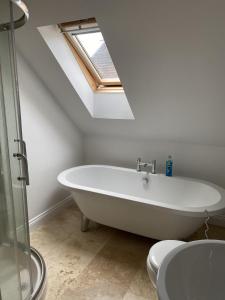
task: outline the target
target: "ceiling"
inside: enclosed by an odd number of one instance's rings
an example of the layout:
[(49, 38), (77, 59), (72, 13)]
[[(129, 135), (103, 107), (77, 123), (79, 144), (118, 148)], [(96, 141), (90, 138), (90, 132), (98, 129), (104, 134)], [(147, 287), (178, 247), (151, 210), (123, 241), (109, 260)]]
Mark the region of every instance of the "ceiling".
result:
[[(61, 1), (49, 0), (26, 0), (30, 11), (30, 21), (21, 29), (17, 30), (16, 39), (19, 50), (73, 121), (86, 134), (98, 134), (194, 143), (218, 145), (225, 146), (225, 14), (225, 0), (141, 0), (137, 1), (129, 0), (68, 0)], [(83, 18), (96, 17), (123, 85), (134, 116), (136, 120), (98, 120), (91, 117), (58, 64), (37, 30), (39, 26), (54, 24), (72, 20), (85, 19)]]

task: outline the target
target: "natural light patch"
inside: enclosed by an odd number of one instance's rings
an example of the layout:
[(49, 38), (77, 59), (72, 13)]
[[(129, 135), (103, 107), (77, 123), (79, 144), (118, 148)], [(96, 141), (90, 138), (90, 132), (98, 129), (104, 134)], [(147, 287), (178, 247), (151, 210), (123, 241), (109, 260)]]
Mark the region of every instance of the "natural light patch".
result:
[(73, 35), (74, 39), (76, 36), (77, 38), (86, 51), (89, 57), (92, 59), (93, 57), (99, 49), (100, 49), (104, 42), (102, 35), (100, 32), (93, 32), (95, 33), (91, 33), (81, 34)]
[(80, 44), (86, 52), (90, 60), (101, 78), (102, 79), (111, 79), (116, 80), (120, 83), (120, 80), (113, 63), (110, 55), (107, 48), (101, 32), (94, 32), (90, 33), (73, 35), (73, 38), (78, 40)]
[[(74, 90), (76, 100), (78, 96), (88, 111), (92, 118), (99, 119), (110, 119), (131, 120), (135, 119), (126, 96), (123, 90), (118, 92), (108, 90), (107, 93), (103, 92), (95, 92), (88, 82), (79, 60), (71, 50), (70, 44), (66, 42), (64, 37), (57, 25), (41, 26), (38, 29), (48, 47), (51, 51)], [(102, 47), (96, 44), (90, 55), (95, 53)], [(64, 99), (65, 103), (68, 99)]]

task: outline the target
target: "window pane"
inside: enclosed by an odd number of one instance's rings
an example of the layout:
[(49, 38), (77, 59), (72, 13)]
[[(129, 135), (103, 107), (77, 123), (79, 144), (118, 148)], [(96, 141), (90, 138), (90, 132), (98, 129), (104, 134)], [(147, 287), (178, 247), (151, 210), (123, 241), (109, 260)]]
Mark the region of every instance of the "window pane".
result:
[(101, 32), (93, 32), (95, 33), (91, 33), (77, 34), (76, 36), (78, 40), (82, 46), (85, 50), (91, 61), (98, 73), (101, 79), (115, 79), (119, 81), (118, 75), (116, 71), (109, 53), (105, 43), (102, 35)]

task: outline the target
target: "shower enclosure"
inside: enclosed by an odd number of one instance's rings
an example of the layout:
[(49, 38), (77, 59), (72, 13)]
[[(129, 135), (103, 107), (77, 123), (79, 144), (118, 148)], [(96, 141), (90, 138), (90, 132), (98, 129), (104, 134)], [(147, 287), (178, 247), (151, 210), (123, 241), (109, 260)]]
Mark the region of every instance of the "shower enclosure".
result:
[(28, 11), (24, 3), (20, 0), (1, 0), (0, 3), (0, 300), (16, 300), (33, 299), (37, 296), (33, 293), (34, 279), (32, 275), (37, 277), (34, 268), (34, 260), (38, 261), (38, 254), (30, 248), (27, 208), (26, 187), (29, 183), (29, 179), (26, 150), (26, 145), (23, 139), (21, 126), (19, 96), (18, 88), (14, 38), (14, 30), (23, 25), (28, 19)]

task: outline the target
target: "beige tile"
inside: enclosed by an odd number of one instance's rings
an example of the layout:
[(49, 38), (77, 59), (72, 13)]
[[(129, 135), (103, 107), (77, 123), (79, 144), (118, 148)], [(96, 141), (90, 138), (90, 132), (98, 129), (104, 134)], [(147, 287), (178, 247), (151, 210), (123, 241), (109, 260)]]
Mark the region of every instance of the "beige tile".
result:
[(77, 276), (81, 274), (81, 273), (93, 259), (98, 252), (104, 245), (103, 241), (94, 241), (91, 239), (81, 239), (75, 236), (71, 235), (68, 239), (64, 240), (62, 244), (59, 244), (57, 248), (51, 250), (46, 256), (46, 262), (48, 270), (49, 282), (49, 288), (51, 288), (55, 295), (59, 297), (63, 293), (63, 289), (71, 286), (75, 280)]
[(129, 292), (127, 292), (124, 297), (123, 300), (156, 300), (154, 299), (153, 299), (149, 297), (145, 298), (140, 296), (138, 296)]
[(102, 299), (108, 300), (113, 299), (118, 300), (122, 300), (124, 295), (124, 290), (122, 286), (111, 283), (107, 280), (101, 278), (101, 279), (96, 277), (93, 283), (94, 284), (90, 284), (90, 280), (86, 285), (82, 284), (80, 287), (79, 284), (76, 288), (72, 288), (66, 289), (62, 295), (62, 300), (70, 300), (74, 299), (85, 300), (104, 300)]
[(129, 287), (128, 292), (129, 292), (139, 297), (147, 298), (155, 300), (156, 299), (156, 291), (152, 285), (150, 280), (148, 276), (146, 266), (144, 266), (137, 272), (135, 277), (131, 283)]
[[(56, 215), (34, 230), (31, 234), (31, 244), (39, 250), (44, 257), (47, 265), (48, 281), (48, 288), (46, 300), (117, 300), (157, 300), (156, 292), (151, 283), (148, 277), (146, 267), (146, 258), (150, 248), (156, 241), (129, 233), (104, 226), (92, 227), (89, 231), (84, 233), (80, 231), (80, 212), (72, 206), (69, 208), (62, 209), (60, 213)], [(225, 239), (225, 229), (217, 226), (210, 225), (209, 238)], [(189, 239), (191, 240), (204, 238), (204, 226)]]
[(47, 266), (48, 280), (48, 293), (47, 298), (61, 299), (62, 289), (70, 285), (81, 272), (90, 262), (97, 253), (104, 245), (109, 238), (112, 232), (106, 227), (102, 227), (86, 233), (81, 233), (79, 227), (80, 223), (79, 212), (72, 210), (69, 215), (68, 212), (64, 210), (62, 214), (56, 216), (52, 219), (47, 221), (31, 233), (31, 244), (41, 252), (45, 260)]
[[(111, 238), (92, 260), (71, 285), (69, 289), (65, 290), (63, 297), (69, 297), (66, 295), (73, 293), (79, 299), (122, 299), (129, 287), (129, 285), (135, 276), (138, 268), (142, 265), (143, 255), (145, 256), (147, 247), (146, 240), (127, 233), (125, 234), (118, 231)], [(124, 238), (123, 243), (122, 242), (122, 237)]]

